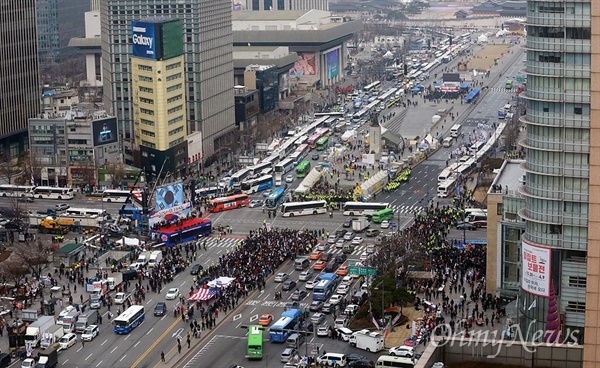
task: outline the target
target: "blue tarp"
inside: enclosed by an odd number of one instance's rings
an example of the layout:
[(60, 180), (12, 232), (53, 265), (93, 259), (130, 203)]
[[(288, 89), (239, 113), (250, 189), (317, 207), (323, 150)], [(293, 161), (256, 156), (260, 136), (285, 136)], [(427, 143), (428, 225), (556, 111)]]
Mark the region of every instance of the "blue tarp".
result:
[(460, 89), (461, 89), (465, 90), (469, 88), (469, 83), (465, 83), (467, 82), (463, 83), (460, 85)]

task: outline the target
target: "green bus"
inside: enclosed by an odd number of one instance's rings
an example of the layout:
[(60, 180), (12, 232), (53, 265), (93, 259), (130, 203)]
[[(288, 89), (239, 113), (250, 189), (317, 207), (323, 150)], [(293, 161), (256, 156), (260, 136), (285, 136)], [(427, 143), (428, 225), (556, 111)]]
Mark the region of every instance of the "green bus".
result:
[(307, 176), (311, 169), (311, 164), (309, 160), (303, 160), (296, 168), (296, 176), (299, 178), (303, 178)]
[(316, 143), (316, 150), (319, 151), (323, 151), (327, 148), (329, 139), (329, 136), (324, 136), (320, 138), (319, 138)]
[(249, 359), (262, 359), (263, 355), (263, 327), (259, 325), (249, 325), (248, 328), (247, 353), (246, 356)]
[(513, 83), (513, 81), (511, 80), (506, 80), (505, 84), (505, 88), (508, 89), (512, 89)]
[(394, 216), (394, 214), (393, 209), (389, 208), (387, 208), (373, 213), (371, 221), (374, 223), (381, 223), (386, 220), (388, 221), (393, 220)]

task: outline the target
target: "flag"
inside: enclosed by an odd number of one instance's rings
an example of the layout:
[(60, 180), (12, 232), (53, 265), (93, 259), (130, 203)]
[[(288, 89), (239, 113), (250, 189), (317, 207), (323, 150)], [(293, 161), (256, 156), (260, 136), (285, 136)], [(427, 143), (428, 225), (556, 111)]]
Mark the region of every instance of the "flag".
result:
[[(389, 323), (388, 323), (384, 333), (384, 338), (388, 338), (387, 337), (389, 334), (393, 327), (393, 325), (392, 318), (389, 318)], [(400, 315), (399, 313), (398, 316)]]
[(373, 316), (372, 318), (372, 322), (379, 331), (380, 327), (375, 318)]
[(534, 299), (534, 300), (529, 307), (528, 310), (529, 311), (537, 306), (537, 299)]

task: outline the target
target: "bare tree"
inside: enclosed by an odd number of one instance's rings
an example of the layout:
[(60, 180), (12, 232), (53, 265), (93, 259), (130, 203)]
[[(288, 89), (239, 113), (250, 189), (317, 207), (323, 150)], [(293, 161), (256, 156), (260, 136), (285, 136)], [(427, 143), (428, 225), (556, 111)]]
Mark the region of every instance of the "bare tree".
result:
[(47, 268), (50, 263), (50, 256), (52, 253), (52, 249), (51, 245), (45, 243), (38, 239), (33, 241), (19, 242), (15, 243), (12, 248), (13, 252), (12, 258), (19, 260), (20, 264), (27, 269), (30, 273), (40, 275), (45, 268)]
[(13, 162), (12, 164), (10, 155), (5, 153), (0, 159), (0, 178), (7, 182), (5, 183), (11, 184), (13, 178), (17, 173), (16, 166)]
[(105, 165), (107, 175), (109, 175), (111, 183), (113, 187), (117, 187), (121, 186), (126, 174), (125, 169), (125, 165), (120, 162), (115, 163), (109, 163)]
[(14, 282), (15, 285), (20, 285), (26, 276), (29, 272), (28, 268), (25, 266), (19, 258), (12, 256), (0, 263), (0, 272), (5, 280)]

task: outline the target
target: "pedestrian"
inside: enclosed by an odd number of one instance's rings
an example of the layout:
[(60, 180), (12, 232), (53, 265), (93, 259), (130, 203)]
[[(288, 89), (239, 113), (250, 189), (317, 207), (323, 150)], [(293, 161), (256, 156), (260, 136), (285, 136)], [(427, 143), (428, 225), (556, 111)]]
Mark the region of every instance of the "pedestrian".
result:
[(164, 351), (161, 351), (161, 360), (164, 364), (166, 362), (165, 357)]
[(84, 341), (82, 337), (81, 341), (82, 347), (83, 349), (85, 346), (85, 339)]
[(179, 341), (178, 342), (178, 345), (177, 346), (179, 355), (181, 352), (181, 345)]
[(188, 333), (187, 337), (187, 341), (188, 349), (192, 348), (191, 347), (191, 343), (190, 334)]

